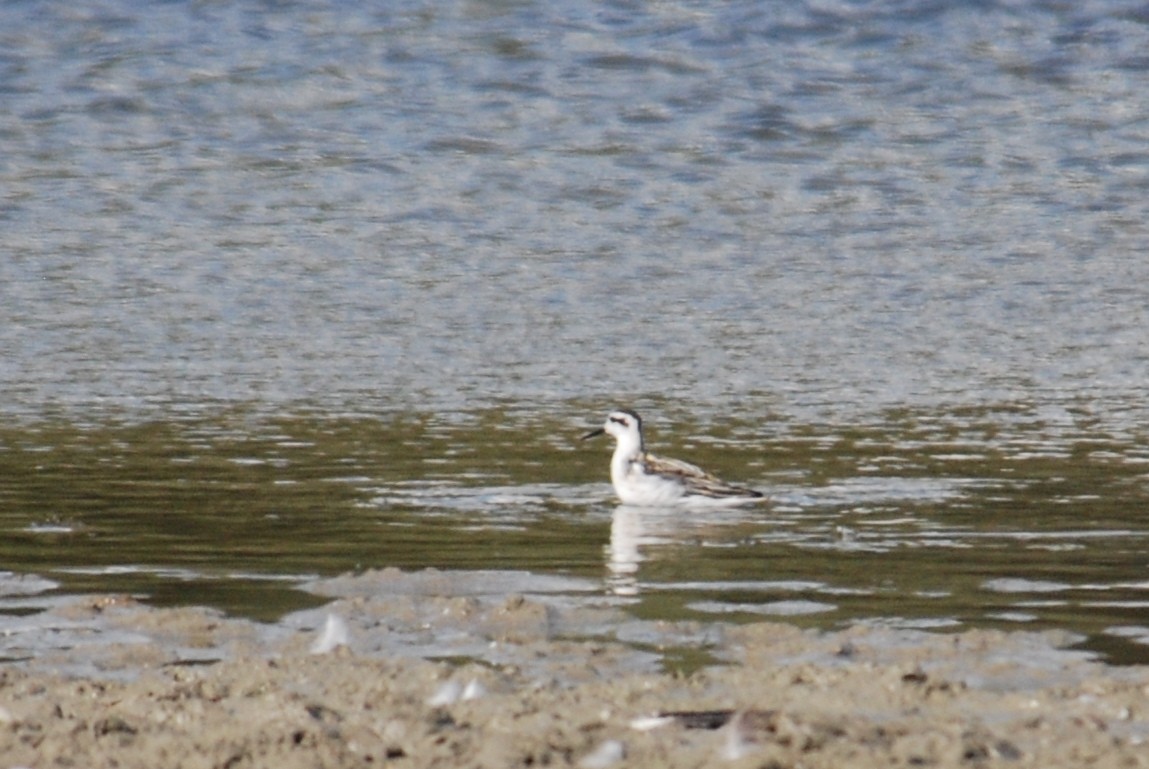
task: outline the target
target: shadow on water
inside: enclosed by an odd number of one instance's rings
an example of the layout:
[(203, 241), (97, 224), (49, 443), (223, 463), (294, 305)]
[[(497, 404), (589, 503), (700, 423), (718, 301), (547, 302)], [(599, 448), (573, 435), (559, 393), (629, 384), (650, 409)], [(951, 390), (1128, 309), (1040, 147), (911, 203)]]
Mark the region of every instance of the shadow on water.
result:
[(882, 422), (851, 427), (782, 423), (664, 423), (650, 418), (652, 447), (769, 491), (770, 505), (702, 512), (615, 507), (606, 480), (608, 450), (574, 440), (597, 417), (572, 406), (567, 417), (515, 414), (501, 409), (448, 415), (255, 417), (238, 411), (203, 420), (134, 424), (27, 423), (0, 429), (0, 557), (10, 577), (0, 582), (2, 611), (20, 613), (36, 601), (17, 586), (34, 574), (57, 592), (136, 593), (155, 605), (206, 605), (264, 621), (320, 602), (296, 587), (308, 579), (373, 568), (518, 571), (528, 593), (532, 575), (562, 574), (600, 582), (600, 595), (639, 618), (735, 622), (771, 619), (828, 629), (856, 623), (946, 631), (982, 627), (1071, 630), (1113, 662), (1149, 662), (1149, 540), (1142, 519), (1149, 452), (1137, 437), (1101, 431), (1084, 420), (1054, 428), (1022, 406), (944, 413), (889, 413)]

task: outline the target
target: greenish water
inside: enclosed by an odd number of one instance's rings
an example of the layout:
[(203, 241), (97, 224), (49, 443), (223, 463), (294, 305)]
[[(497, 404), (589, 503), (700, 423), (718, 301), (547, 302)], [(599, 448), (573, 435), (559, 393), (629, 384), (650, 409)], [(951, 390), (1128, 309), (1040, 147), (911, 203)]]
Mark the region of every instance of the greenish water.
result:
[[(1149, 533), (1143, 524), (1149, 451), (1141, 438), (1091, 425), (1087, 415), (1055, 425), (1024, 405), (943, 413), (890, 412), (882, 421), (845, 427), (787, 422), (667, 422), (648, 412), (650, 448), (761, 488), (772, 497), (769, 506), (713, 511), (617, 509), (606, 481), (609, 446), (575, 440), (602, 417), (576, 405), (547, 417), (501, 409), (445, 415), (267, 417), (235, 410), (195, 421), (91, 424), (39, 421), (0, 429), (0, 559), (10, 575), (33, 574), (56, 583), (55, 592), (129, 592), (158, 605), (211, 605), (237, 615), (269, 620), (319, 601), (294, 587), (308, 578), (376, 568), (522, 571), (522, 591), (530, 591), (531, 575), (560, 574), (600, 581), (602, 592), (641, 618), (749, 621), (773, 618), (826, 629), (859, 622), (947, 631), (983, 627), (1071, 629), (1115, 662), (1149, 661)], [(7, 611), (26, 611), (32, 598), (6, 601)]]

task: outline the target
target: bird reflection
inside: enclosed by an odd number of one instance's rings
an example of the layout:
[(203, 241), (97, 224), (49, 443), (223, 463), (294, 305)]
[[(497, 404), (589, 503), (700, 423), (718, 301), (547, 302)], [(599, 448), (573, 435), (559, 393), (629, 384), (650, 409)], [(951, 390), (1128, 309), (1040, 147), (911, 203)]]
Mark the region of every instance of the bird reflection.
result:
[(682, 529), (685, 523), (681, 508), (644, 507), (621, 505), (614, 510), (612, 517), (610, 542), (604, 548), (608, 570), (607, 587), (612, 594), (623, 596), (634, 596), (640, 593), (639, 565), (648, 558), (642, 551), (644, 547), (667, 544), (675, 541), (674, 534)]

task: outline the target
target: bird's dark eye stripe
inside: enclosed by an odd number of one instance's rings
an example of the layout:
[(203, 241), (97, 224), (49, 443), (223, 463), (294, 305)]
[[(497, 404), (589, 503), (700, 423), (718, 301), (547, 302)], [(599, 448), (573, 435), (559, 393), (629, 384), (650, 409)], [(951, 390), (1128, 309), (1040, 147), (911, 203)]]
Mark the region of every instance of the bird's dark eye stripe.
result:
[(622, 425), (626, 425), (629, 423), (625, 417), (615, 417), (611, 416), (609, 418), (611, 422), (617, 423)]

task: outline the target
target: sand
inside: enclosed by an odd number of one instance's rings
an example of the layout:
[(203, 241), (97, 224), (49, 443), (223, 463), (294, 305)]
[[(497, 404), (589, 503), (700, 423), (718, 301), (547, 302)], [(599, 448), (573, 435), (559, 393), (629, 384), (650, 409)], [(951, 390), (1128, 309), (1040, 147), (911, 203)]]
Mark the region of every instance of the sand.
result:
[[(5, 630), (7, 658), (34, 653), (0, 667), (0, 767), (585, 767), (869, 767), (874, 766), (1149, 767), (1149, 667), (1109, 667), (1065, 646), (1075, 640), (1066, 634), (974, 631), (953, 635), (861, 627), (835, 632), (804, 631), (779, 622), (744, 625), (645, 622), (631, 619), (619, 607), (595, 601), (559, 580), (535, 593), (503, 593), (514, 575), (460, 576), (382, 571), (315, 584), (313, 591), (333, 597), (328, 605), (267, 626), (200, 608), (155, 609), (122, 595), (72, 598)], [(694, 651), (700, 664), (689, 674), (663, 672), (664, 655)]]

